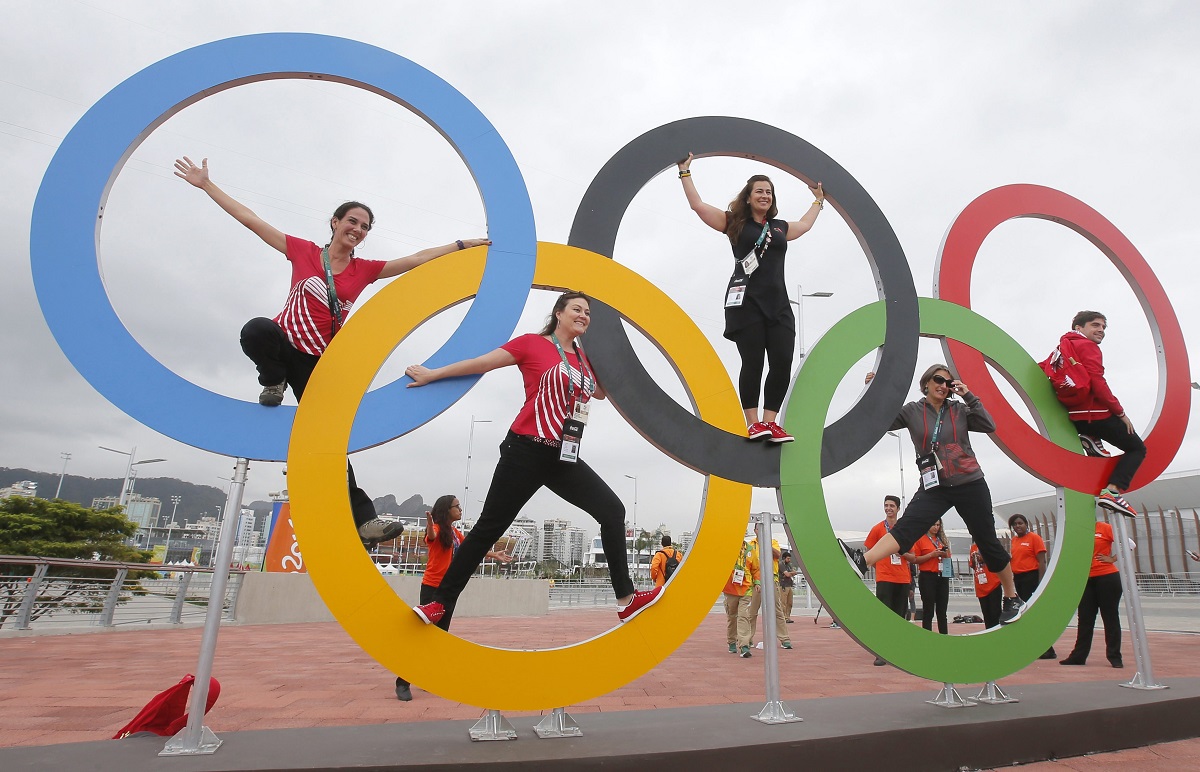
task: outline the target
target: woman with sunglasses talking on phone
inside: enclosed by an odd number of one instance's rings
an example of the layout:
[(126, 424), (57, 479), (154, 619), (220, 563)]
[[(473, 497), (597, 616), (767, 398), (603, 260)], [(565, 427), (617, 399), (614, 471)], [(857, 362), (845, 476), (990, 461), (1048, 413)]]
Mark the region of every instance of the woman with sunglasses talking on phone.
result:
[(864, 555), (867, 564), (871, 565), (892, 554), (910, 552), (913, 546), (949, 509), (954, 508), (963, 519), (989, 570), (1000, 576), (1004, 596), (999, 623), (1007, 624), (1018, 620), (1025, 606), (1016, 592), (1009, 555), (996, 535), (990, 490), (970, 444), (969, 432), (994, 432), (995, 423), (980, 401), (963, 383), (955, 380), (946, 365), (936, 364), (925, 371), (918, 382), (923, 399), (905, 404), (889, 429), (907, 428), (914, 445), (921, 484), (897, 524)]

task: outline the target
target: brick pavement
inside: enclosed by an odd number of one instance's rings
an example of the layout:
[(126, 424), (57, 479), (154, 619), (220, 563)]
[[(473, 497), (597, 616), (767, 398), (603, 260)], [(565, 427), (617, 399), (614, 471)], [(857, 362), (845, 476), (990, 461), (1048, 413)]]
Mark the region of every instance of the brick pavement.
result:
[[(206, 722), (217, 734), (242, 730), (476, 719), (482, 713), (478, 707), (451, 702), (414, 687), (415, 700), (405, 704), (394, 699), (392, 676), (363, 652), (336, 623), (222, 627), (214, 669), (223, 693)], [(85, 741), (108, 738), (158, 692), (193, 670), (198, 654), (200, 628), (0, 638), (0, 747)], [(647, 674), (620, 689), (567, 709), (578, 717), (590, 712), (764, 701), (763, 653), (745, 660), (726, 652), (723, 614), (710, 614), (678, 651)], [(799, 616), (788, 628), (796, 649), (780, 651), (781, 698), (802, 716), (804, 698), (892, 692), (918, 692), (914, 710), (930, 709), (919, 700), (933, 697), (939, 685), (888, 667), (872, 667), (872, 657), (841, 631)], [(454, 633), (480, 643), (504, 647), (527, 647), (532, 640), (544, 648), (584, 640), (607, 630), (615, 620), (612, 610), (559, 610), (542, 617), (456, 619)], [(1140, 770), (1200, 767), (1200, 739), (1026, 766), (1030, 771), (1106, 769), (1119, 762)], [(1113, 670), (1096, 650), (1088, 667), (1063, 667), (1052, 661), (1038, 661), (1001, 682), (1007, 688), (1026, 684), (1129, 679), (1133, 669)], [(1200, 676), (1194, 653), (1200, 642), (1191, 634), (1151, 633), (1150, 638), (1156, 678), (1168, 682), (1173, 677)], [(1070, 650), (1075, 631), (1069, 628), (1056, 646), (1060, 654)], [(976, 630), (975, 625), (952, 625), (954, 633)], [(1131, 645), (1125, 640), (1126, 662), (1132, 665)]]

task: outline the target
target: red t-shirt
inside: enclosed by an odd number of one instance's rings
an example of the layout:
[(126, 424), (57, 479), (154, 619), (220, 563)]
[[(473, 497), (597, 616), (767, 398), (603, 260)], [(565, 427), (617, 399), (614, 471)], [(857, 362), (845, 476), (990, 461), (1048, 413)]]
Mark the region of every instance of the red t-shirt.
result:
[[(876, 581), (880, 581), (907, 585), (911, 583), (911, 577), (909, 564), (902, 556), (888, 556), (874, 564)], [(864, 542), (864, 546), (869, 550), (888, 532), (886, 520), (877, 524), (872, 528)], [(893, 562), (895, 558), (899, 558), (898, 563)]]
[(976, 545), (973, 544), (970, 551), (969, 562), (973, 572), (975, 592), (977, 597), (984, 597), (990, 594), (1000, 585), (1001, 581), (999, 576), (988, 569)]
[(1011, 550), (1011, 566), (1014, 573), (1023, 573), (1039, 570), (1038, 555), (1047, 552), (1044, 542), (1038, 534), (1028, 531), (1024, 537), (1012, 537)]
[(428, 550), (428, 559), (421, 584), (433, 587), (438, 587), (448, 568), (453, 557), (464, 537), (461, 531), (456, 527), (452, 527), (452, 546), (448, 548), (443, 546), (439, 538), (439, 526), (435, 523), (430, 523), (426, 535), (426, 543)]
[(1117, 573), (1119, 569), (1117, 564), (1098, 560), (1100, 555), (1109, 556), (1112, 552), (1112, 547), (1115, 540), (1112, 525), (1101, 521), (1096, 523), (1094, 538), (1094, 548), (1092, 565), (1088, 577), (1094, 577)]
[[(919, 539), (914, 545), (911, 551), (915, 556), (919, 557), (936, 551), (944, 546), (939, 540), (937, 546), (927, 533)], [(919, 571), (928, 572), (940, 573), (941, 569), (941, 558), (933, 558), (918, 565)]]
[[(320, 249), (315, 243), (288, 235), (286, 239), (288, 260), (292, 263), (291, 288), (283, 310), (273, 319), (284, 332), (292, 346), (305, 353), (318, 356), (322, 354), (332, 337), (332, 316), (330, 312), (325, 272)], [(368, 260), (352, 257), (344, 270), (334, 276), (334, 285), (344, 322), (354, 302), (368, 285), (376, 280), (385, 265), (384, 261)]]
[(500, 347), (515, 357), (524, 381), (526, 401), (510, 428), (516, 434), (561, 440), (563, 422), (570, 414), (572, 407), (567, 380), (574, 384), (574, 397), (586, 403), (595, 391), (596, 383), (590, 363), (584, 354), (582, 373), (579, 358), (575, 353), (564, 349), (569, 368), (565, 368), (557, 347), (541, 335), (530, 333), (516, 338)]

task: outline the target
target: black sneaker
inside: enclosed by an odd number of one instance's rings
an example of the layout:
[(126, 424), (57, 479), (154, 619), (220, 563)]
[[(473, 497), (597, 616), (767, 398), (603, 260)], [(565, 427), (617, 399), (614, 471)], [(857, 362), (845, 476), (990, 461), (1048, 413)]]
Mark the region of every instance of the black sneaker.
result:
[(259, 404), (264, 406), (273, 407), (281, 405), (283, 400), (286, 388), (286, 382), (281, 382), (280, 384), (265, 386), (259, 396)]
[(1004, 625), (1011, 624), (1019, 619), (1026, 607), (1024, 602), (1018, 597), (1004, 598), (1002, 602), (1002, 610), (999, 619), (999, 624)]

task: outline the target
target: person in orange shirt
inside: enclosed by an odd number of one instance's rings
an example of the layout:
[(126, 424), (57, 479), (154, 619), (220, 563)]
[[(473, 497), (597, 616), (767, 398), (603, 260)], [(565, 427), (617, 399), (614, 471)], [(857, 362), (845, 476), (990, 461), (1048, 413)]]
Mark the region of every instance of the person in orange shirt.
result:
[[(420, 589), (420, 599), (423, 604), (429, 602), (447, 570), (454, 554), (464, 539), (463, 534), (455, 524), (462, 518), (462, 510), (458, 497), (449, 494), (438, 497), (430, 512), (426, 513), (427, 524), (424, 540), (429, 553)], [(395, 688), (397, 699), (408, 702), (413, 699), (409, 682), (397, 675)], [(440, 628), (448, 631), (455, 604), (451, 604), (446, 608), (445, 615), (435, 624)], [(485, 557), (493, 558), (502, 563), (510, 563), (513, 557), (504, 552), (488, 551)]]
[(662, 548), (655, 553), (650, 568), (650, 575), (657, 588), (664, 585), (668, 578), (666, 574), (667, 561), (672, 557), (677, 560), (682, 560), (682, 553), (673, 547), (671, 537), (664, 534), (661, 539)]
[(922, 602), (922, 625), (927, 630), (931, 630), (935, 613), (938, 621), (938, 632), (943, 635), (948, 634), (948, 624), (947, 615), (950, 579), (953, 569), (950, 560), (950, 546), (944, 535), (940, 518), (930, 528), (912, 547), (913, 561), (919, 567), (918, 586)]
[[(1041, 536), (1030, 531), (1027, 518), (1021, 514), (1014, 514), (1007, 521), (1013, 534), (1010, 549), (1014, 583), (1019, 597), (1027, 603), (1039, 585), (1047, 566), (1047, 548)], [(1058, 659), (1055, 651), (1052, 645), (1039, 659)]]
[(1095, 528), (1093, 561), (1086, 585), (1078, 607), (1076, 642), (1070, 655), (1059, 662), (1060, 665), (1084, 665), (1090, 652), (1097, 611), (1103, 620), (1107, 659), (1113, 668), (1123, 668), (1119, 607), (1122, 591), (1117, 558), (1112, 549), (1114, 541), (1113, 527), (1105, 522), (1097, 522)]
[(752, 635), (750, 624), (751, 589), (760, 578), (758, 566), (749, 564), (750, 546), (744, 541), (737, 561), (723, 591), (724, 608), (727, 616), (727, 640), (729, 652), (737, 654), (741, 650), (741, 656), (750, 657), (750, 642)]
[(978, 549), (977, 545), (972, 544), (969, 556), (969, 562), (974, 578), (974, 587), (986, 628), (998, 627), (1002, 598), (1000, 577), (989, 570)]
[[(783, 614), (782, 599), (779, 583), (779, 561), (781, 557), (781, 548), (776, 540), (772, 538), (773, 568), (769, 576), (774, 583), (775, 597), (776, 632), (780, 646), (785, 649), (792, 649), (793, 647), (786, 629), (786, 622)], [(750, 554), (748, 558), (748, 564), (759, 578), (754, 581), (749, 612), (750, 640), (753, 638), (761, 605), (761, 584), (767, 577), (761, 576), (760, 559), (757, 538), (750, 540)], [(750, 656), (748, 642), (745, 648), (739, 646), (739, 651), (744, 658)]]
[[(911, 584), (910, 564), (911, 552), (902, 555), (895, 554), (875, 564), (876, 596), (886, 606), (902, 618), (907, 618), (908, 601)], [(886, 534), (890, 532), (895, 525), (902, 501), (896, 495), (887, 495), (884, 500), (884, 509), (885, 519), (874, 526), (864, 542), (864, 547), (869, 550)], [(883, 658), (876, 656), (874, 665), (881, 666), (888, 664)]]

